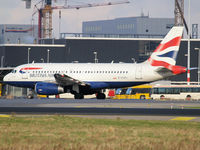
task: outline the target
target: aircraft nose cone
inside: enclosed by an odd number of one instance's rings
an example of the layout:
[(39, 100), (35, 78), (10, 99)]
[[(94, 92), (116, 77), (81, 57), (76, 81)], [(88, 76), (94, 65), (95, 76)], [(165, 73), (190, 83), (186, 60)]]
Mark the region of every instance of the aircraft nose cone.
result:
[(4, 83), (5, 82), (10, 80), (10, 75), (8, 73), (3, 79)]

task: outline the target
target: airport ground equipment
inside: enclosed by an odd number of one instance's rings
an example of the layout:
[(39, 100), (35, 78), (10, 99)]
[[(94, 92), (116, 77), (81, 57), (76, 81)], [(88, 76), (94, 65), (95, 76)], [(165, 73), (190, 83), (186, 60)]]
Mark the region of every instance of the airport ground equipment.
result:
[(128, 88), (120, 88), (116, 90), (115, 98), (114, 96), (113, 99), (151, 99), (151, 93), (152, 85), (138, 85), (140, 86), (136, 86)]
[(200, 86), (198, 85), (156, 85), (152, 88), (152, 92), (151, 96), (153, 99), (170, 100), (199, 100), (200, 98)]

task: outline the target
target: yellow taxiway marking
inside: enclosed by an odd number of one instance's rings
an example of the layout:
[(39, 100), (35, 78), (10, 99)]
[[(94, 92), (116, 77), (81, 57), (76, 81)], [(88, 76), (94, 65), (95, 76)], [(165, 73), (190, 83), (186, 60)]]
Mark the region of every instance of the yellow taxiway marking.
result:
[(172, 120), (185, 121), (189, 121), (197, 118), (195, 117), (177, 117), (170, 120)]
[(0, 119), (2, 117), (12, 117), (9, 115), (0, 115)]

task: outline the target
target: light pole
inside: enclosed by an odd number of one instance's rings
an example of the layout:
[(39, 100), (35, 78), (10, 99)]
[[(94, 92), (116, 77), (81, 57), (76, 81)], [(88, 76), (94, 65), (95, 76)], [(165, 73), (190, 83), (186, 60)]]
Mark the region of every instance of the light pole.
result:
[(187, 66), (187, 71), (188, 69), (187, 74), (187, 85), (190, 85), (190, 0), (188, 0), (188, 51)]
[(3, 64), (4, 56), (1, 56), (1, 68), (3, 68)]
[(193, 48), (198, 51), (198, 86), (200, 83), (200, 48)]
[(50, 51), (51, 50), (47, 49), (47, 63), (49, 63)]
[(42, 63), (44, 63), (44, 59), (42, 57), (41, 59)]
[(30, 52), (31, 48), (28, 48), (28, 63), (29, 65), (30, 56)]
[(97, 63), (98, 63), (97, 54), (96, 50), (95, 52), (92, 53), (96, 56), (95, 57), (94, 62)]

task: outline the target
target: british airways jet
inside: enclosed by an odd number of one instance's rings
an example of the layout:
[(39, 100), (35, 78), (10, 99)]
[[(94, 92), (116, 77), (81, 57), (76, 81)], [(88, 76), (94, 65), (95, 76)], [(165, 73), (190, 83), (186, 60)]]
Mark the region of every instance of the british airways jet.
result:
[(183, 31), (183, 27), (173, 27), (152, 54), (149, 59), (142, 63), (134, 63), (136, 64), (128, 63), (119, 64), (111, 63), (68, 63), (36, 63), (21, 65), (17, 67), (10, 73), (3, 78), (4, 82), (11, 85), (19, 87), (24, 87), (33, 89), (37, 94), (46, 95), (55, 95), (69, 92), (73, 94), (75, 99), (83, 99), (85, 95), (96, 94), (97, 99), (105, 99), (105, 95), (103, 92), (104, 89), (114, 88), (127, 87), (144, 84), (163, 79), (168, 77), (186, 72), (186, 67), (179, 66), (175, 65), (178, 52)]

